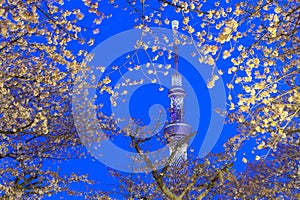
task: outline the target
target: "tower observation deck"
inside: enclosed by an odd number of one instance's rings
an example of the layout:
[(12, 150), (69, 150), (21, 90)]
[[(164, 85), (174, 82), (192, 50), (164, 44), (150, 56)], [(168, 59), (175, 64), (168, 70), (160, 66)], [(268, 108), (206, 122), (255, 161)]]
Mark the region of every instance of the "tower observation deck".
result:
[(166, 125), (164, 129), (164, 134), (167, 139), (168, 144), (170, 151), (170, 155), (174, 154), (171, 164), (174, 165), (179, 165), (183, 161), (187, 160), (188, 139), (192, 132), (191, 126), (185, 123), (184, 116), (184, 99), (186, 95), (185, 91), (182, 85), (182, 77), (178, 70), (178, 49), (177, 45), (178, 41), (178, 35), (177, 31), (179, 23), (177, 20), (173, 20), (172, 23), (173, 36), (174, 40), (173, 44), (174, 52), (174, 64), (175, 72), (172, 76), (172, 84), (170, 90), (169, 88), (168, 96), (170, 99), (170, 105), (169, 109), (170, 119)]

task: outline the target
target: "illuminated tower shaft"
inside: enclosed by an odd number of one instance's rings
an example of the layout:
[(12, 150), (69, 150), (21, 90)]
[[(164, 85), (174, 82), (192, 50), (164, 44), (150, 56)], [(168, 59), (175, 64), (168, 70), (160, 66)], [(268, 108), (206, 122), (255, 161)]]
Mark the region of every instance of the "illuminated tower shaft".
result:
[(173, 34), (174, 40), (173, 44), (174, 50), (174, 64), (175, 72), (172, 76), (172, 86), (169, 90), (168, 96), (171, 100), (169, 109), (170, 115), (170, 119), (169, 123), (165, 126), (164, 133), (167, 139), (168, 145), (170, 149), (170, 155), (174, 155), (172, 162), (173, 165), (180, 165), (181, 161), (187, 160), (187, 156), (188, 138), (191, 133), (191, 126), (185, 123), (184, 118), (184, 98), (186, 95), (184, 88), (182, 86), (182, 76), (178, 72), (178, 48), (177, 46), (178, 42), (178, 38), (177, 31), (179, 22), (175, 19), (172, 23)]

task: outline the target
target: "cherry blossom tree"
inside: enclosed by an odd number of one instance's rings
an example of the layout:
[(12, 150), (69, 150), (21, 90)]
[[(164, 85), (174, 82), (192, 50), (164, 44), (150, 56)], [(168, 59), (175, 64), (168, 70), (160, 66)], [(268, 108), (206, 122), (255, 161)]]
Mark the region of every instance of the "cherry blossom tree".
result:
[[(262, 0), (255, 3), (248, 1), (243, 2), (219, 1), (210, 2), (202, 1), (174, 1), (160, 0), (158, 6), (160, 10), (151, 9), (151, 4), (146, 1), (129, 1), (137, 14), (137, 28), (146, 30), (153, 23), (159, 26), (169, 25), (170, 21), (169, 16), (171, 11), (178, 19), (182, 19), (182, 31), (194, 39), (194, 45), (198, 47), (196, 52), (190, 52), (194, 56), (199, 57), (199, 61), (222, 66), (219, 70), (212, 68), (212, 78), (207, 81), (208, 88), (214, 87), (214, 83), (221, 77), (231, 77), (226, 83), (229, 92), (228, 99), (229, 110), (227, 111), (228, 123), (234, 123), (238, 125), (237, 133), (224, 144), (225, 151), (224, 155), (228, 155), (227, 162), (232, 159), (237, 162), (237, 155), (242, 152), (246, 155), (241, 159), (248, 166), (245, 172), (239, 173), (233, 170), (224, 175), (224, 182), (219, 182), (210, 188), (210, 192), (201, 193), (198, 197), (246, 198), (250, 197), (257, 198), (267, 197), (272, 198), (289, 196), (296, 199), (299, 190), (297, 177), (299, 161), (299, 156), (294, 152), (283, 149), (299, 149), (299, 32), (299, 20), (300, 8), (296, 1), (285, 1)], [(147, 182), (139, 185), (144, 187), (136, 192), (143, 194), (154, 194), (155, 186), (161, 194), (156, 196), (172, 199), (182, 199), (181, 194), (175, 193), (171, 190), (164, 178), (171, 180), (175, 175), (170, 176), (155, 170), (152, 174), (152, 185)], [(245, 152), (245, 146), (256, 143), (251, 152)], [(135, 182), (128, 178), (124, 182), (131, 185)], [(219, 172), (214, 172), (215, 176), (209, 175), (209, 177), (216, 177)], [(136, 147), (137, 152), (144, 152)], [(189, 182), (194, 175), (189, 175)], [(256, 161), (250, 160), (253, 156)], [(211, 183), (206, 179), (206, 184)], [(180, 43), (186, 43), (182, 39)], [(223, 111), (217, 111), (223, 115)], [(195, 169), (191, 171), (197, 174)], [(201, 185), (197, 190), (201, 190)], [(196, 185), (195, 181), (192, 187)]]
[[(220, 154), (211, 154), (202, 159), (189, 160), (185, 165), (189, 170), (177, 179), (186, 184), (176, 188), (172, 180), (176, 176), (168, 165), (160, 171), (154, 168), (149, 175), (137, 176), (128, 176), (113, 172), (113, 176), (120, 179), (127, 198), (158, 198), (181, 199), (188, 198), (197, 199), (218, 197), (231, 198), (274, 198), (281, 196), (298, 197), (299, 173), (299, 113), (300, 109), (299, 80), (299, 19), (300, 9), (297, 0), (280, 1), (276, 0), (265, 0), (237, 2), (228, 0), (221, 1), (191, 0), (161, 0), (155, 1), (137, 0), (117, 1), (111, 0), (104, 6), (112, 6), (123, 11), (120, 14), (129, 15), (135, 24), (134, 28), (139, 29), (146, 33), (151, 33), (151, 26), (166, 27), (174, 17), (182, 22), (181, 31), (192, 38), (195, 51), (189, 53), (201, 62), (211, 65), (211, 78), (206, 81), (208, 88), (212, 88), (222, 76), (228, 89), (228, 111), (218, 110), (221, 114), (226, 114), (229, 123), (238, 124), (237, 133), (224, 144), (225, 150)], [(88, 48), (94, 47), (95, 37), (82, 37), (87, 30), (93, 35), (98, 35), (103, 20), (111, 16), (101, 11), (98, 1), (83, 0), (80, 8), (66, 8), (63, 0), (52, 1), (36, 0), (27, 1), (21, 0), (9, 1), (0, 1), (0, 160), (0, 196), (7, 199), (28, 198), (38, 199), (65, 191), (72, 195), (83, 195), (84, 192), (75, 191), (69, 186), (73, 182), (92, 183), (86, 175), (72, 174), (68, 176), (49, 166), (50, 161), (56, 163), (67, 159), (85, 157), (81, 142), (74, 124), (71, 107), (72, 87), (83, 79), (82, 74), (91, 68), (85, 65), (84, 59), (91, 60)], [(147, 67), (157, 59), (166, 60), (166, 67), (150, 68), (140, 80), (124, 80), (121, 93), (115, 92), (118, 87), (108, 86), (112, 79), (109, 75), (97, 84), (97, 89), (110, 95), (113, 106), (121, 94), (126, 94), (126, 86), (133, 84), (143, 84), (143, 78), (148, 78), (154, 83), (160, 83), (156, 76), (158, 72), (167, 75), (171, 66), (169, 62), (172, 57), (172, 51), (164, 52), (159, 50), (172, 43), (172, 38), (160, 38), (163, 42), (150, 46), (141, 38), (134, 47), (138, 49), (126, 57), (127, 61), (123, 65), (111, 67), (113, 71), (128, 70), (141, 70), (141, 55), (139, 50), (146, 52)], [(239, 153), (245, 151), (245, 145), (254, 143), (253, 152), (255, 161), (245, 155), (242, 159), (248, 167), (240, 173), (233, 170)], [(100, 129), (119, 133), (116, 127), (119, 119), (99, 113)], [(140, 140), (133, 137), (131, 141), (136, 152), (143, 153)], [(105, 194), (98, 190), (98, 194), (86, 194), (93, 198), (101, 198)], [(178, 43), (184, 45), (188, 42), (183, 38), (179, 38)], [(100, 66), (99, 70), (104, 71), (106, 67)], [(83, 99), (88, 95), (82, 94)], [(72, 45), (77, 46), (75, 51)]]
[[(73, 173), (69, 175), (60, 172), (58, 166), (61, 161), (73, 158), (80, 158), (85, 156), (80, 139), (76, 132), (72, 116), (71, 99), (72, 85), (77, 81), (75, 76), (81, 65), (81, 61), (87, 53), (86, 48), (93, 43), (93, 39), (87, 40), (80, 35), (84, 27), (80, 26), (80, 21), (84, 20), (84, 15), (79, 8), (67, 9), (63, 7), (64, 1), (18, 1), (0, 1), (0, 8), (0, 96), (0, 164), (0, 197), (6, 199), (37, 199), (61, 192), (67, 192), (71, 195), (80, 195), (84, 194), (70, 188), (70, 184), (79, 182), (89, 184), (91, 183), (87, 175)], [(98, 8), (98, 2), (84, 1), (82, 6), (88, 8), (94, 19), (94, 24), (90, 28), (94, 28), (95, 34), (100, 22), (105, 16)], [(73, 52), (69, 46), (73, 44), (78, 46), (78, 52)]]

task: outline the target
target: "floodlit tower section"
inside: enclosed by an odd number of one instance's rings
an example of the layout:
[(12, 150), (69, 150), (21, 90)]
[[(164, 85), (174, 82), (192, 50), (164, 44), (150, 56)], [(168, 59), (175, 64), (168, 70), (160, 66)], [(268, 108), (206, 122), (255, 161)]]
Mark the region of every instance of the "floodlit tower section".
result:
[(191, 126), (184, 122), (184, 99), (186, 95), (184, 88), (182, 86), (182, 77), (178, 70), (178, 42), (179, 44), (177, 29), (178, 31), (179, 23), (176, 19), (172, 23), (173, 37), (174, 39), (173, 43), (174, 53), (174, 64), (175, 72), (172, 76), (172, 85), (169, 91), (168, 96), (170, 99), (170, 106), (169, 110), (170, 114), (170, 120), (165, 127), (164, 134), (167, 139), (168, 145), (170, 149), (170, 155), (174, 155), (172, 162), (172, 165), (180, 165), (181, 162), (188, 159), (187, 158), (188, 138), (191, 134), (192, 130)]

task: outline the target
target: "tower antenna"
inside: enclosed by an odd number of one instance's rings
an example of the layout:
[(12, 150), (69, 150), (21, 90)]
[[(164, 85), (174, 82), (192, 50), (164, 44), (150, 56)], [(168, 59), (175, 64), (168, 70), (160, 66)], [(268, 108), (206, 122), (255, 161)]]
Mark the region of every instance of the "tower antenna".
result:
[(177, 74), (178, 70), (178, 45), (177, 47), (178, 39), (178, 35), (177, 31), (179, 26), (179, 21), (177, 20), (173, 20), (172, 23), (173, 37), (173, 41), (174, 57), (174, 67)]

